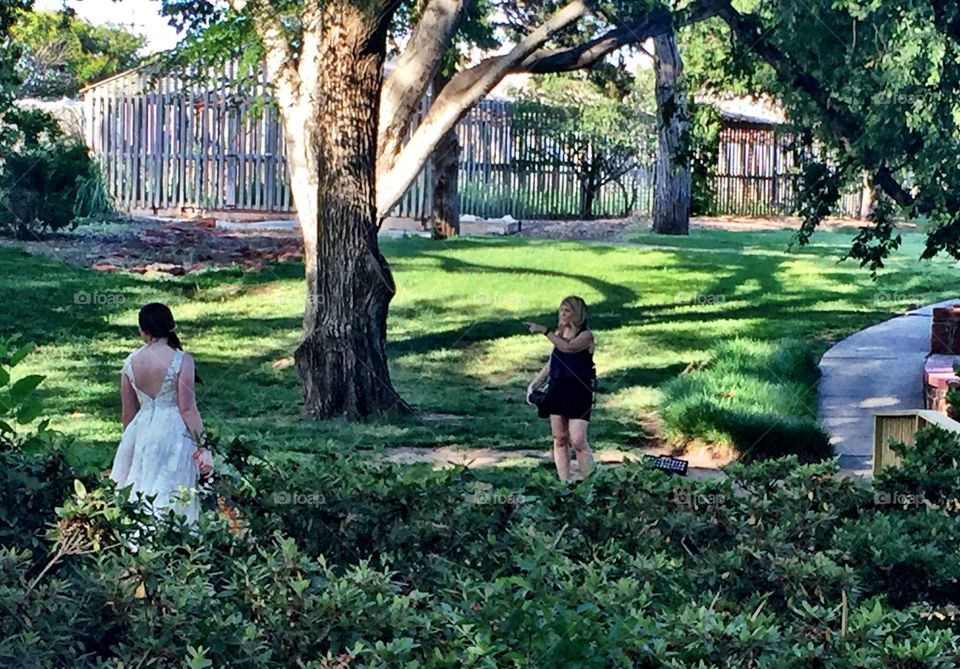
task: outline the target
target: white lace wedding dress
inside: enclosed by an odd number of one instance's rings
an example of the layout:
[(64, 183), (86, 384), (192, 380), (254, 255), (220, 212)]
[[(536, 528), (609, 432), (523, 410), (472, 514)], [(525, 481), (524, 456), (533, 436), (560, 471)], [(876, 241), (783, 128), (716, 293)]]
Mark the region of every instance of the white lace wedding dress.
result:
[(110, 478), (116, 481), (118, 488), (131, 487), (131, 496), (156, 497), (150, 510), (157, 515), (165, 514), (171, 506), (192, 524), (197, 520), (199, 508), (196, 490), (200, 470), (193, 457), (196, 447), (180, 414), (177, 399), (178, 376), (184, 353), (177, 349), (155, 398), (138, 388), (134, 375), (133, 358), (147, 347), (142, 347), (126, 358), (122, 372), (129, 380), (139, 400), (140, 409), (125, 429), (113, 463)]

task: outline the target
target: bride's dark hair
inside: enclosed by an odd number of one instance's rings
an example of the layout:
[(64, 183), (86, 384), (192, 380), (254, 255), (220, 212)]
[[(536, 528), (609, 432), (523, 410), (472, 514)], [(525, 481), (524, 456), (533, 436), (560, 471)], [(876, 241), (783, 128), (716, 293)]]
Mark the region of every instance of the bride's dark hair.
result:
[[(183, 350), (182, 344), (175, 331), (176, 325), (173, 315), (168, 306), (162, 303), (155, 302), (147, 304), (140, 309), (138, 318), (140, 329), (155, 338), (166, 338), (170, 347), (179, 350)], [(195, 372), (195, 383), (203, 383), (198, 374)]]

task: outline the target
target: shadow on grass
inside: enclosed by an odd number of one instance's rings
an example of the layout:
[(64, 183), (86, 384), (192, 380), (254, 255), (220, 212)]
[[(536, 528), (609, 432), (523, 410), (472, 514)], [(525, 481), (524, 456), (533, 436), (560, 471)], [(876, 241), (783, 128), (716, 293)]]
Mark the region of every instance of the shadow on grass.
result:
[[(757, 319), (770, 312), (769, 296), (782, 292), (782, 285), (773, 277), (780, 268), (781, 261), (768, 262), (769, 267), (735, 267), (733, 272), (700, 291), (700, 295), (734, 295), (738, 303), (747, 303), (734, 307), (721, 307), (715, 314), (689, 309), (696, 306), (696, 299), (649, 305), (635, 305), (641, 297), (637, 291), (626, 286), (588, 276), (566, 272), (514, 266), (501, 266), (472, 263), (457, 259), (438, 257), (444, 272), (510, 276), (523, 273), (542, 277), (559, 278), (581, 282), (601, 293), (602, 299), (589, 305), (591, 328), (596, 331), (665, 323), (693, 323), (719, 317), (726, 319)], [(524, 332), (523, 319), (549, 323), (556, 318), (555, 310), (505, 318), (479, 320), (473, 323), (442, 331), (391, 340), (387, 345), (392, 354), (417, 353), (446, 348), (462, 348), (474, 343), (515, 336)], [(821, 300), (820, 294), (803, 298), (776, 300), (780, 309), (810, 309)], [(422, 302), (413, 306), (393, 309), (392, 316), (402, 318), (415, 318), (416, 314), (427, 309), (428, 305)], [(430, 310), (436, 314), (464, 315), (464, 309), (434, 307)], [(747, 293), (736, 290), (748, 281), (758, 281), (761, 285)], [(654, 336), (655, 344), (669, 346), (677, 343), (666, 338)]]
[(603, 378), (598, 379), (598, 391), (602, 394), (610, 394), (621, 390), (639, 386), (644, 387), (658, 387), (683, 372), (687, 364), (676, 364), (658, 367), (636, 366), (611, 372)]
[[(264, 342), (264, 337), (299, 333), (301, 314), (248, 317), (221, 316), (232, 297), (252, 294), (265, 285), (302, 282), (303, 264), (282, 262), (260, 272), (223, 269), (187, 277), (158, 280), (135, 275), (89, 272), (21, 252), (0, 249), (0, 282), (8, 297), (0, 334), (21, 333), (24, 339), (47, 345), (69, 340), (79, 342), (88, 370), (75, 377), (78, 384), (93, 382), (82, 401), (84, 409), (103, 421), (117, 421), (119, 403), (114, 384), (123, 355), (137, 345), (135, 327), (118, 325), (145, 302), (156, 300), (210, 305), (202, 316), (180, 319), (188, 349), (194, 336), (228, 341), (214, 354), (199, 358), (198, 369), (209, 385), (201, 388), (202, 409), (212, 418), (261, 435), (271, 444), (310, 452), (312, 443), (330, 439), (354, 449), (385, 445), (440, 445), (469, 442), (480, 446), (520, 448), (543, 442), (548, 428), (523, 406), (522, 389), (511, 377), (479, 383), (464, 357), (442, 364), (442, 372), (426, 372), (416, 356), (442, 349), (461, 349), (526, 333), (521, 321), (555, 322), (555, 310), (529, 312), (509, 311), (447, 302), (443, 296), (414, 298), (391, 309), (391, 320), (418, 324), (435, 319), (476, 319), (473, 323), (391, 338), (388, 343), (393, 379), (403, 395), (421, 400), (424, 412), (447, 412), (459, 414), (461, 422), (435, 422), (421, 416), (399, 421), (374, 421), (356, 426), (334, 421), (318, 425), (299, 423), (300, 392), (295, 369), (274, 370), (273, 361), (293, 354), (290, 345)], [(464, 275), (482, 292), (484, 276), (502, 280), (523, 275), (583, 284), (602, 296), (591, 303), (591, 327), (601, 333), (638, 327), (645, 346), (675, 352), (707, 350), (714, 342), (713, 321), (744, 322), (735, 329), (740, 336), (767, 339), (806, 333), (848, 333), (889, 314), (882, 304), (867, 310), (840, 306), (851, 275), (831, 269), (818, 275), (827, 285), (793, 291), (779, 279), (787, 264), (801, 256), (752, 254), (743, 264), (731, 264), (730, 255), (664, 250), (650, 264), (650, 251), (637, 250), (635, 267), (623, 247), (567, 243), (472, 239), (446, 243), (415, 239), (383, 244), (395, 272), (427, 271), (448, 276)], [(602, 391), (659, 387), (682, 372), (686, 364), (646, 365), (642, 358), (600, 380)], [(462, 253), (504, 251), (531, 247), (563, 251), (557, 270), (512, 263), (501, 265), (455, 257)], [(642, 442), (644, 432), (621, 416), (598, 412), (590, 432), (612, 443)], [(608, 256), (615, 251), (619, 256), (602, 277), (573, 271), (579, 253)], [(60, 383), (43, 392), (60, 403), (75, 389)], [(78, 304), (74, 296), (82, 292), (123, 297)], [(890, 286), (918, 275), (896, 269), (886, 276)], [(705, 295), (723, 295), (727, 303), (702, 306), (696, 298)], [(605, 349), (604, 355), (620, 355), (613, 349)], [(251, 353), (250, 341), (261, 346)]]

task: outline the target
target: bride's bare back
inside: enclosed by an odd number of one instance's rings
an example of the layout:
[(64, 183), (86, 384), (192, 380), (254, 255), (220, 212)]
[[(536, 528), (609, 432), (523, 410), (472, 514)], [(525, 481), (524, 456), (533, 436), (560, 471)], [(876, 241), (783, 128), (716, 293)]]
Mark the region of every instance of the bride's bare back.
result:
[[(173, 394), (166, 399), (176, 404), (187, 428), (191, 434), (202, 432), (202, 420), (196, 405), (194, 361), (190, 355), (172, 348), (163, 341), (156, 341), (141, 348), (130, 356), (127, 363), (131, 378), (125, 374), (121, 375), (122, 423), (125, 429), (137, 413), (140, 403), (136, 391), (155, 401), (163, 390), (165, 380), (172, 372), (175, 377), (170, 379), (172, 386), (167, 390)], [(174, 363), (178, 355), (182, 357), (178, 364)]]
[(176, 354), (176, 350), (166, 345), (155, 344), (146, 346), (132, 358), (131, 363), (133, 374), (137, 388), (142, 392), (155, 399), (158, 395)]

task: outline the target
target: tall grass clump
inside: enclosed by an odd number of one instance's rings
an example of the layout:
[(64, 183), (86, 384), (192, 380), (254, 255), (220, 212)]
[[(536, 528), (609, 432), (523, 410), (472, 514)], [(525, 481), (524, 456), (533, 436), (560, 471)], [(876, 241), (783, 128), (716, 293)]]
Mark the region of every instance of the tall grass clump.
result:
[(770, 343), (749, 339), (736, 339), (716, 346), (708, 363), (701, 368), (681, 375), (664, 386), (660, 410), (666, 438), (674, 443), (696, 440), (732, 447), (744, 460), (756, 460), (795, 454), (802, 461), (820, 461), (833, 455), (827, 434), (816, 418), (816, 385), (819, 375), (814, 347), (806, 342), (793, 339)]

